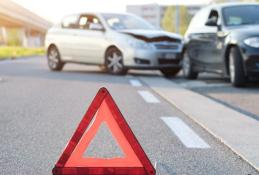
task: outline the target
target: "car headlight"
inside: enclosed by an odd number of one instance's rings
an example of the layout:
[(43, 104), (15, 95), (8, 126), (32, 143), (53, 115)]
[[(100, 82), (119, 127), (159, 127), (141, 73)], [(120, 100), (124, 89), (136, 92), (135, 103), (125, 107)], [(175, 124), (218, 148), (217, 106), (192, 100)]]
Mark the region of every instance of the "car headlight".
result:
[(250, 37), (252, 38), (248, 38), (244, 40), (244, 43), (249, 46), (251, 47), (258, 48), (259, 48), (259, 37)]
[(128, 40), (128, 44), (132, 47), (138, 49), (152, 49), (152, 46), (150, 44), (143, 41), (133, 40)]

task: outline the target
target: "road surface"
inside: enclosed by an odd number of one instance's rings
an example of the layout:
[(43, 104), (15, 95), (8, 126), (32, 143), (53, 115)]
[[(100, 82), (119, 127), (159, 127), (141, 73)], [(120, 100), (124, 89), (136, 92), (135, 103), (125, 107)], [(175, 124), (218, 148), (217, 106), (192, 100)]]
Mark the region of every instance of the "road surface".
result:
[[(226, 146), (193, 121), (181, 111), (156, 93), (137, 78), (143, 74), (134, 73), (124, 76), (114, 76), (106, 74), (97, 67), (72, 65), (66, 65), (62, 72), (49, 72), (44, 58), (32, 58), (23, 60), (0, 62), (0, 133), (1, 137), (0, 158), (0, 174), (28, 175), (33, 174), (42, 175), (51, 174), (51, 170), (73, 133), (89, 105), (100, 87), (107, 87), (117, 104), (151, 161), (156, 166), (159, 173), (164, 175), (199, 174), (233, 174), (238, 175), (259, 174), (255, 169)], [(84, 156), (111, 157), (121, 155), (120, 149), (106, 128), (102, 128)], [(159, 74), (154, 76), (163, 79)]]
[(245, 87), (240, 88), (236, 88), (232, 86), (229, 82), (229, 80), (220, 76), (215, 74), (202, 73), (197, 80), (184, 80), (180, 74), (176, 79), (171, 79), (175, 82), (179, 84), (183, 87), (199, 93), (206, 96), (235, 110), (251, 117), (259, 121), (259, 109), (257, 104), (259, 103), (259, 81), (255, 79), (249, 80)]

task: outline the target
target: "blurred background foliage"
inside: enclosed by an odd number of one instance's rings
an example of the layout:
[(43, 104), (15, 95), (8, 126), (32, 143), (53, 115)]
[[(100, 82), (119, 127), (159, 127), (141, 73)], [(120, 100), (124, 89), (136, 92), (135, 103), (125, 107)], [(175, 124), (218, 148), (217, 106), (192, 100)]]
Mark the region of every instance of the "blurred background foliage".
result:
[(44, 55), (45, 53), (45, 52), (44, 48), (28, 48), (17, 46), (0, 46), (0, 60), (3, 59), (13, 59), (19, 57), (25, 57), (39, 55)]
[[(44, 50), (43, 46), (37, 47), (23, 47), (22, 38), (23, 34), (20, 28), (7, 28), (6, 31), (6, 37), (9, 39), (7, 39), (5, 44), (0, 45), (0, 60), (5, 59), (12, 59), (20, 57), (26, 57), (30, 56), (43, 55), (45, 54), (45, 48)], [(4, 38), (0, 38), (2, 40), (4, 40)]]
[(19, 36), (20, 34), (18, 29), (14, 28), (9, 28), (7, 31), (7, 38), (8, 36), (7, 45), (10, 46), (19, 46), (23, 43), (22, 42)]
[[(188, 12), (187, 7), (182, 5), (183, 6), (168, 6), (166, 9), (163, 17), (161, 23), (163, 29), (170, 32), (176, 32), (181, 34), (184, 35), (184, 34), (187, 29), (188, 25), (190, 22), (192, 17)], [(177, 19), (178, 17), (178, 21)]]
[(175, 26), (175, 21), (172, 17), (174, 13), (175, 15), (175, 6), (170, 6), (166, 8), (164, 15), (162, 19), (161, 24), (163, 29), (169, 32), (174, 32), (176, 31)]
[[(174, 5), (166, 7), (163, 17), (161, 21), (161, 25), (163, 29), (170, 32), (174, 32), (179, 33), (182, 35), (185, 33), (192, 18), (192, 15), (188, 13), (188, 7), (183, 5), (178, 6)], [(225, 0), (214, 0), (213, 3), (235, 2), (259, 2), (259, 0), (237, 0), (233, 1)], [(178, 19), (178, 20), (175, 19), (179, 18)]]

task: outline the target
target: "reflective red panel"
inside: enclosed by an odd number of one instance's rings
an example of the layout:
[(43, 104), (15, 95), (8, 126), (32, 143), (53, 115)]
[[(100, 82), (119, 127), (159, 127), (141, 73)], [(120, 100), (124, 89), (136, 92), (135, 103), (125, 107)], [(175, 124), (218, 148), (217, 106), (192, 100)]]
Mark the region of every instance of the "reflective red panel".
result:
[[(109, 93), (106, 88), (101, 88), (94, 99), (80, 123), (78, 127), (52, 171), (54, 175), (103, 175), (101, 174), (110, 175), (112, 174), (117, 175), (155, 175), (155, 170), (135, 136)], [(106, 124), (110, 130), (113, 136), (124, 153), (124, 157), (111, 158), (107, 159), (103, 158), (91, 158), (83, 157), (83, 154), (96, 134), (102, 122)]]

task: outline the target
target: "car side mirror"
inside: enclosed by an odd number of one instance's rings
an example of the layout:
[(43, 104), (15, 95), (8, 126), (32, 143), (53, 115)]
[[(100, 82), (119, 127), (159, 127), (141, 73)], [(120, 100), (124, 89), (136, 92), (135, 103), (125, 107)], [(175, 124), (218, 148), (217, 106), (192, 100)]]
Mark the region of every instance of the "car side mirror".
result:
[(104, 31), (104, 28), (101, 24), (97, 23), (90, 23), (89, 28), (91, 30)]
[(214, 18), (210, 18), (212, 19), (208, 19), (205, 24), (207, 26), (212, 26), (216, 27), (217, 25), (217, 20)]

